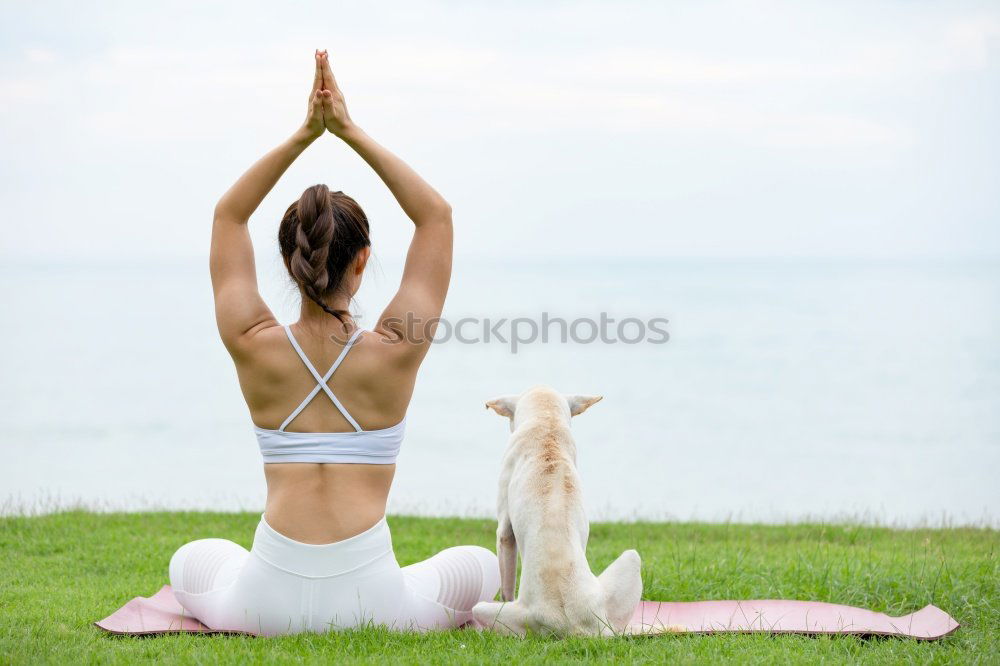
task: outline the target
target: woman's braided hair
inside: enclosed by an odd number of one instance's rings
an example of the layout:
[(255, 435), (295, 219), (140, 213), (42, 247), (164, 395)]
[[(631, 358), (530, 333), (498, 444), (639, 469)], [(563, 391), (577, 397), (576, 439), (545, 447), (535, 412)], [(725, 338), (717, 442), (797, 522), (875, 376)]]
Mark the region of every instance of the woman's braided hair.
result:
[(364, 212), (354, 199), (339, 191), (331, 192), (327, 186), (320, 184), (307, 188), (297, 202), (288, 207), (279, 227), (278, 240), (283, 260), (292, 278), (308, 298), (343, 323), (351, 313), (329, 307), (325, 301), (342, 290), (347, 271), (361, 250), (370, 246), (369, 223)]

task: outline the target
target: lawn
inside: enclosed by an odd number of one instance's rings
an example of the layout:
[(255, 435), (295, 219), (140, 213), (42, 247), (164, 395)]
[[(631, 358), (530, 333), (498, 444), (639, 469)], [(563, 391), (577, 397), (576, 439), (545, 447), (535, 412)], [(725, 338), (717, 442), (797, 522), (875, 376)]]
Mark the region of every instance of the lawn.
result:
[[(514, 638), (463, 630), (423, 635), (395, 634), (379, 629), (277, 638), (182, 636), (140, 638), (108, 636), (90, 624), (135, 596), (153, 594), (166, 580), (167, 563), (174, 549), (190, 539), (212, 536), (226, 537), (249, 547), (259, 514), (163, 513), (104, 514), (69, 512), (44, 516), (0, 518), (0, 664), (159, 661), (193, 663), (242, 662), (481, 662), (538, 663), (552, 661), (615, 660), (669, 662), (798, 662), (837, 661), (946, 663), (961, 662), (1000, 663), (1000, 532), (982, 529), (933, 529), (899, 530), (863, 526), (806, 524), (789, 526), (659, 523), (605, 523), (592, 525), (589, 555), (594, 570), (602, 569), (625, 548), (636, 547), (643, 558), (644, 598), (677, 600), (761, 598), (813, 599), (865, 607), (895, 615), (906, 614), (933, 602), (963, 624), (955, 634), (935, 643), (898, 639), (745, 635), (681, 636), (558, 640), (540, 637)], [(389, 517), (398, 559), (404, 565), (429, 556), (449, 544), (472, 543), (492, 547), (494, 523), (488, 520), (399, 517)]]

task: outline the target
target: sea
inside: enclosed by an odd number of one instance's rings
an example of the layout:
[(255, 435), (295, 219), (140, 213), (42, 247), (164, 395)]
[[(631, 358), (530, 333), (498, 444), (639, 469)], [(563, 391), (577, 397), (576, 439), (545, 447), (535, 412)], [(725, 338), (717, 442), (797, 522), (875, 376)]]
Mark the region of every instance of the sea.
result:
[[(603, 400), (573, 420), (582, 487), (591, 520), (657, 520), (758, 522), (849, 521), (897, 526), (946, 525), (997, 526), (1000, 511), (1000, 261), (985, 259), (727, 258), (458, 258), (439, 336), (420, 371), (389, 506), (390, 514), (491, 516), (508, 422), (484, 408), (485, 400), (545, 383), (564, 393), (602, 395)], [(106, 511), (167, 509), (262, 510), (265, 492), (259, 453), (231, 363), (216, 333), (206, 260), (160, 260), (118, 262), (8, 262), (0, 268), (0, 297), (5, 314), (0, 339), (0, 513), (36, 513), (80, 507)], [(354, 308), (369, 326), (397, 287), (401, 266), (384, 260), (371, 266)], [(263, 261), (261, 290), (282, 322), (295, 321), (299, 300), (277, 261)]]

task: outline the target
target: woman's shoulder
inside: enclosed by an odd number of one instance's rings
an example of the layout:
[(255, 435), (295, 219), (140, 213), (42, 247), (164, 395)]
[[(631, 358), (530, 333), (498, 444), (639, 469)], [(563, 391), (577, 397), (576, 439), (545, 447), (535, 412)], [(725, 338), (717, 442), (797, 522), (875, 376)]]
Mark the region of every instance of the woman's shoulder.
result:
[(268, 351), (276, 349), (282, 344), (287, 347), (289, 343), (284, 327), (274, 319), (262, 325), (232, 341), (222, 340), (235, 361), (239, 362), (251, 360), (263, 354), (267, 355)]
[[(359, 331), (343, 361), (343, 374), (388, 377), (395, 382), (408, 375), (415, 375), (426, 353), (426, 347), (390, 331), (375, 328)], [(301, 362), (283, 325), (276, 323), (270, 326), (263, 327), (246, 338), (237, 346), (229, 346), (230, 353), (238, 368), (250, 370), (254, 373), (285, 373), (291, 368), (298, 370)], [(324, 350), (318, 349), (316, 342), (307, 336), (297, 342), (322, 376), (351, 336), (346, 334), (344, 340), (336, 339), (334, 344)]]
[(427, 353), (429, 346), (426, 341), (419, 337), (408, 333), (395, 327), (383, 326), (375, 326), (370, 330), (366, 330), (359, 341), (365, 343), (367, 355), (372, 359), (406, 372), (416, 372)]
[[(252, 335), (245, 338), (237, 348), (227, 346), (241, 380), (256, 384), (262, 382), (282, 382), (288, 379), (293, 379), (301, 373), (308, 374), (291, 343), (283, 325), (276, 323), (270, 326), (263, 327)], [(322, 366), (323, 359), (316, 358), (314, 362)], [(322, 374), (327, 369), (317, 366), (317, 370)], [(311, 349), (310, 340), (305, 340), (306, 347)]]

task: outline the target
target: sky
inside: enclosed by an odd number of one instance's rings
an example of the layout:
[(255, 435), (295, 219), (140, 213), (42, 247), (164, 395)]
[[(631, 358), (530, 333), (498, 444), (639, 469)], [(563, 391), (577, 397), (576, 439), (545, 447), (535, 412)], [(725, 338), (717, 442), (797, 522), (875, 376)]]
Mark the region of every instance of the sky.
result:
[[(410, 163), (453, 204), (457, 251), (464, 257), (726, 256), (749, 257), (1000, 257), (1000, 4), (968, 2), (628, 2), (478, 3), (472, 2), (280, 3), (251, 0), (237, 3), (0, 2), (0, 259), (67, 262), (204, 258), (214, 202), (252, 161), (293, 132), (302, 120), (311, 81), (313, 48), (327, 48), (355, 122)], [(372, 220), (376, 250), (386, 257), (401, 253), (409, 238), (409, 224), (374, 174), (332, 135), (326, 135), (292, 167), (251, 221), (258, 254), (273, 255), (280, 212), (307, 186), (322, 181), (357, 198)]]

